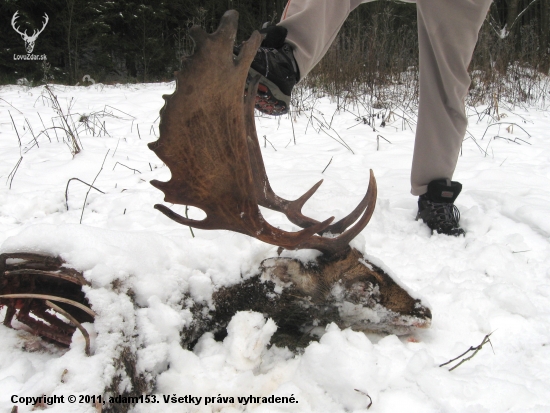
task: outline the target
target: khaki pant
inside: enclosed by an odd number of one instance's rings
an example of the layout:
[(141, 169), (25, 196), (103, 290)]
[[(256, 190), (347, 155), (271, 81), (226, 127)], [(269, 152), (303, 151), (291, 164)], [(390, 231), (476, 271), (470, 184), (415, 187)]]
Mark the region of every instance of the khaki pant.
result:
[[(411, 193), (416, 196), (425, 193), (429, 182), (440, 178), (452, 179), (467, 126), (464, 103), (470, 83), (467, 69), (472, 56), (479, 32), (492, 0), (417, 0), (419, 51), (420, 61), (419, 110), (411, 176)], [(288, 29), (287, 41), (293, 46), (301, 77), (305, 76), (324, 56), (350, 12), (359, 5), (374, 0), (289, 0), (279, 24)]]

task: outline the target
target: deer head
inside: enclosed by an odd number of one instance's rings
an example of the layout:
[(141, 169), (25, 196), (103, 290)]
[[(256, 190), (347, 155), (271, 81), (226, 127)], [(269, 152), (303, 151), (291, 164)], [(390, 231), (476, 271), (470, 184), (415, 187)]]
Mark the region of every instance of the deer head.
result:
[(35, 42), (39, 35), (44, 30), (49, 20), (48, 14), (44, 13), (44, 20), (42, 28), (39, 30), (33, 30), (33, 34), (30, 36), (27, 35), (27, 31), (21, 32), (17, 26), (16, 28), (16, 21), (18, 17), (18, 11), (16, 11), (12, 17), (11, 24), (13, 28), (22, 38), (25, 42), (25, 47), (28, 54), (32, 53), (35, 45)]
[[(321, 222), (302, 214), (301, 208), (323, 182), (318, 183), (296, 200), (290, 201), (276, 195), (269, 184), (255, 128), (254, 104), (259, 77), (249, 79), (248, 93), (243, 97), (249, 67), (261, 42), (261, 35), (256, 31), (240, 48), (238, 55), (233, 54), (238, 15), (234, 10), (224, 14), (217, 32), (208, 34), (200, 28), (192, 28), (191, 35), (197, 44), (195, 54), (183, 60), (182, 70), (176, 73), (176, 91), (163, 97), (166, 103), (160, 112), (160, 139), (148, 145), (172, 172), (168, 182), (151, 181), (152, 185), (163, 191), (167, 202), (198, 207), (206, 213), (206, 218), (200, 221), (183, 217), (161, 204), (154, 207), (178, 223), (201, 229), (223, 229), (238, 232), (286, 249), (317, 249), (323, 253), (312, 266), (305, 267), (296, 260), (280, 258), (264, 261), (260, 270), (261, 285), (280, 284), (281, 288), (292, 285), (285, 294), (256, 294), (253, 301), (266, 304), (256, 308), (251, 301), (252, 293), (228, 292), (233, 298), (218, 300), (216, 308), (226, 315), (235, 313), (224, 309), (224, 303), (231, 303), (232, 309), (238, 309), (235, 297), (243, 296), (242, 308), (255, 309), (272, 314), (279, 324), (294, 317), (280, 310), (291, 307), (306, 312), (299, 318), (322, 323), (334, 322), (362, 330), (374, 330), (378, 328), (402, 334), (414, 327), (428, 327), (431, 320), (431, 311), (414, 298), (382, 270), (366, 262), (362, 254), (350, 247), (349, 242), (365, 228), (373, 213), (377, 194), (376, 183), (371, 170), (368, 190), (363, 199), (349, 215), (332, 225), (333, 216)], [(283, 231), (267, 223), (260, 212), (259, 206), (282, 212), (289, 220), (303, 229), (296, 232)]]

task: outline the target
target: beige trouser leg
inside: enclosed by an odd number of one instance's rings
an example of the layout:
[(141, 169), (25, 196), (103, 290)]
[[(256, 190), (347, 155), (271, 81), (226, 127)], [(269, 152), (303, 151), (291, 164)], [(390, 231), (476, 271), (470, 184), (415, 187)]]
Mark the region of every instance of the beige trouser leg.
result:
[[(492, 0), (417, 0), (418, 24), (420, 56), (420, 103), (411, 176), (412, 195), (420, 195), (426, 192), (428, 183), (433, 180), (443, 178), (451, 179), (454, 172), (467, 123), (464, 107), (464, 101), (470, 82), (467, 70), (477, 39), (478, 33)], [(323, 57), (351, 10), (360, 4), (374, 0), (289, 0), (280, 23), (288, 29), (287, 41), (294, 47), (294, 54), (300, 70), (300, 76), (304, 77)]]
[(419, 75), (420, 86), (419, 93), (419, 111), (411, 175), (412, 195), (421, 195), (427, 191), (427, 184), (432, 180), (442, 178), (451, 179), (457, 163), (460, 150), (467, 126), (467, 118), (465, 113), (464, 102), (471, 81), (467, 71), (477, 40), (479, 32), (492, 0), (418, 0), (417, 5), (420, 66)]
[(349, 14), (354, 9), (360, 4), (376, 0), (289, 0), (286, 6), (280, 24), (288, 29), (287, 42), (294, 47), (294, 56), (299, 66), (301, 78), (305, 77), (317, 64), (326, 53)]

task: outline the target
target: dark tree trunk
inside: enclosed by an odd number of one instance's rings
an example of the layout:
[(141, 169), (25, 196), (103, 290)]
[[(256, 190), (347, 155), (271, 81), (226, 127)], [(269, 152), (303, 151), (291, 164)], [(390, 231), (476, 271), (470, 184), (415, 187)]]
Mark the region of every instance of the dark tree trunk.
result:
[(519, 4), (520, 0), (508, 0), (507, 3), (507, 15), (506, 26), (508, 30), (511, 30), (514, 23), (519, 13)]

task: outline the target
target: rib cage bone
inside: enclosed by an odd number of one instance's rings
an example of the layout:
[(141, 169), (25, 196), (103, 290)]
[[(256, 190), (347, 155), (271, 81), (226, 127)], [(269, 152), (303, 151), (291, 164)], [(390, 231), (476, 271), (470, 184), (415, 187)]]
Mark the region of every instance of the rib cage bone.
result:
[[(0, 308), (7, 306), (3, 324), (8, 327), (12, 327), (12, 321), (16, 320), (25, 325), (32, 333), (64, 346), (69, 346), (74, 332), (78, 327), (86, 338), (86, 351), (89, 355), (89, 338), (81, 323), (94, 321), (95, 314), (90, 308), (81, 287), (89, 284), (78, 271), (65, 266), (63, 260), (58, 257), (52, 257), (34, 253), (15, 252), (0, 254)], [(57, 317), (56, 313), (62, 315), (67, 321)]]
[[(208, 35), (202, 28), (193, 28), (191, 34), (197, 44), (195, 54), (184, 60), (182, 70), (176, 73), (176, 92), (162, 97), (167, 101), (161, 110), (160, 139), (148, 145), (170, 169), (172, 176), (168, 182), (150, 181), (153, 185), (164, 192), (166, 202), (194, 206), (203, 210), (208, 217), (201, 221), (185, 218), (163, 205), (154, 205), (157, 209), (178, 223), (201, 229), (224, 229), (245, 234), (265, 242), (288, 249), (317, 249), (327, 255), (339, 255), (349, 250), (349, 243), (367, 224), (374, 210), (376, 198), (376, 183), (371, 170), (369, 188), (361, 203), (346, 217), (331, 226), (333, 216), (321, 222), (302, 215), (301, 208), (320, 186), (322, 180), (295, 201), (288, 201), (276, 195), (271, 188), (265, 169), (255, 128), (254, 117), (254, 99), (259, 79), (252, 79), (248, 95), (243, 98), (248, 69), (262, 39), (257, 31), (241, 46), (239, 56), (232, 55), (237, 28), (238, 12), (229, 11), (223, 16), (218, 31)], [(261, 215), (258, 205), (284, 213), (290, 221), (304, 229), (297, 232), (287, 232), (271, 226)], [(339, 235), (331, 238), (321, 236), (328, 232)]]

